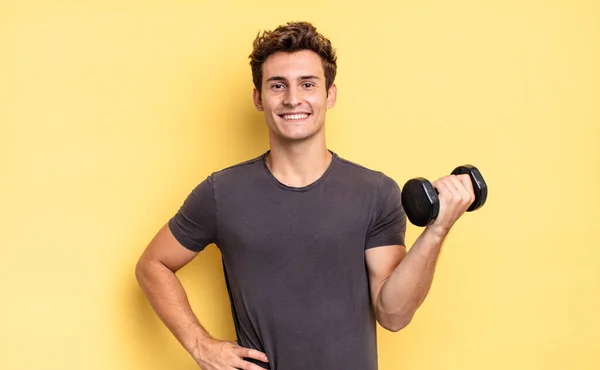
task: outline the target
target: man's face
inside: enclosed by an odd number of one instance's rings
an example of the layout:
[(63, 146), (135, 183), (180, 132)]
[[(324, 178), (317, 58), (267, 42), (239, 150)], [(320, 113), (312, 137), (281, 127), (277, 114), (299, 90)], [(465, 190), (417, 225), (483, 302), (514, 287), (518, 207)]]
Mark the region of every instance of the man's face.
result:
[(326, 83), (322, 61), (319, 55), (309, 50), (302, 50), (294, 53), (278, 52), (270, 55), (262, 66), (262, 89), (261, 94), (255, 89), (253, 95), (254, 102), (257, 109), (265, 112), (265, 119), (271, 134), (280, 139), (287, 141), (298, 141), (308, 139), (318, 134), (323, 133), (326, 114), (326, 110), (331, 108), (335, 105), (336, 97), (336, 86), (332, 85), (327, 92)]

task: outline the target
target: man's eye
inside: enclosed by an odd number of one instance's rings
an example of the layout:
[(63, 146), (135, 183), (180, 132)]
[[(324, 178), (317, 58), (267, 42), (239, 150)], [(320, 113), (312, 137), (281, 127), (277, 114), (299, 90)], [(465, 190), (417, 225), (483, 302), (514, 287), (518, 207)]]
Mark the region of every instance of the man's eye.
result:
[(274, 84), (273, 83), (272, 88), (277, 90), (279, 89), (281, 89), (285, 86), (282, 84), (281, 84), (277, 83), (279, 84)]
[(314, 84), (310, 82), (305, 82), (303, 85), (303, 87), (308, 88), (314, 87)]

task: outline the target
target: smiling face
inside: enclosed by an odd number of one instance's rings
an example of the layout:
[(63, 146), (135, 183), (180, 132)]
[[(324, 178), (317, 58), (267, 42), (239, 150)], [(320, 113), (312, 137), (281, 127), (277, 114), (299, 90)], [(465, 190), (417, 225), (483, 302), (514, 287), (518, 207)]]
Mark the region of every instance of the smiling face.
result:
[(319, 55), (310, 50), (301, 50), (292, 53), (284, 52), (277, 52), (269, 56), (262, 65), (262, 90), (260, 94), (255, 88), (253, 95), (254, 103), (257, 109), (264, 112), (271, 139), (283, 141), (302, 141), (324, 134), (326, 111), (335, 105), (336, 97), (336, 87), (334, 83), (327, 92), (322, 60)]

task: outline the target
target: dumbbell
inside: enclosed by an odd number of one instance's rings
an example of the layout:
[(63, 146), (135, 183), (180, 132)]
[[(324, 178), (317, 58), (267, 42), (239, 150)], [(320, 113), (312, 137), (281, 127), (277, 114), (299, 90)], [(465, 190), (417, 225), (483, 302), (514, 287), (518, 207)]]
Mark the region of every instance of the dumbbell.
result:
[[(410, 180), (404, 185), (401, 194), (401, 199), (402, 205), (409, 220), (414, 225), (423, 227), (432, 223), (438, 216), (440, 207), (437, 190), (433, 186), (426, 178), (418, 177)], [(454, 175), (469, 174), (472, 182), (475, 197), (474, 201), (467, 210), (468, 213), (478, 209), (483, 206), (487, 198), (488, 190), (487, 186), (479, 170), (475, 167), (471, 165), (464, 165), (456, 168), (451, 174)]]

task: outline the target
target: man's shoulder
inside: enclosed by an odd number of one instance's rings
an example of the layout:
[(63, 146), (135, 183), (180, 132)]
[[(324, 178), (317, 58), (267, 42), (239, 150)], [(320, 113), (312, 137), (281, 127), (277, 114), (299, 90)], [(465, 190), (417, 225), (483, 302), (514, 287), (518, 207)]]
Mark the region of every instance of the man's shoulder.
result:
[(346, 158), (339, 155), (337, 155), (339, 162), (347, 169), (359, 173), (371, 175), (378, 176), (381, 172), (373, 168), (368, 167), (355, 161)]
[(228, 178), (238, 176), (245, 176), (250, 172), (255, 171), (260, 168), (263, 162), (264, 158), (264, 154), (243, 161), (223, 168), (212, 173), (211, 176), (214, 178)]
[(344, 158), (338, 155), (338, 161), (340, 162), (343, 174), (344, 177), (351, 178), (377, 186), (383, 182), (396, 182), (381, 170), (361, 164), (355, 161)]

